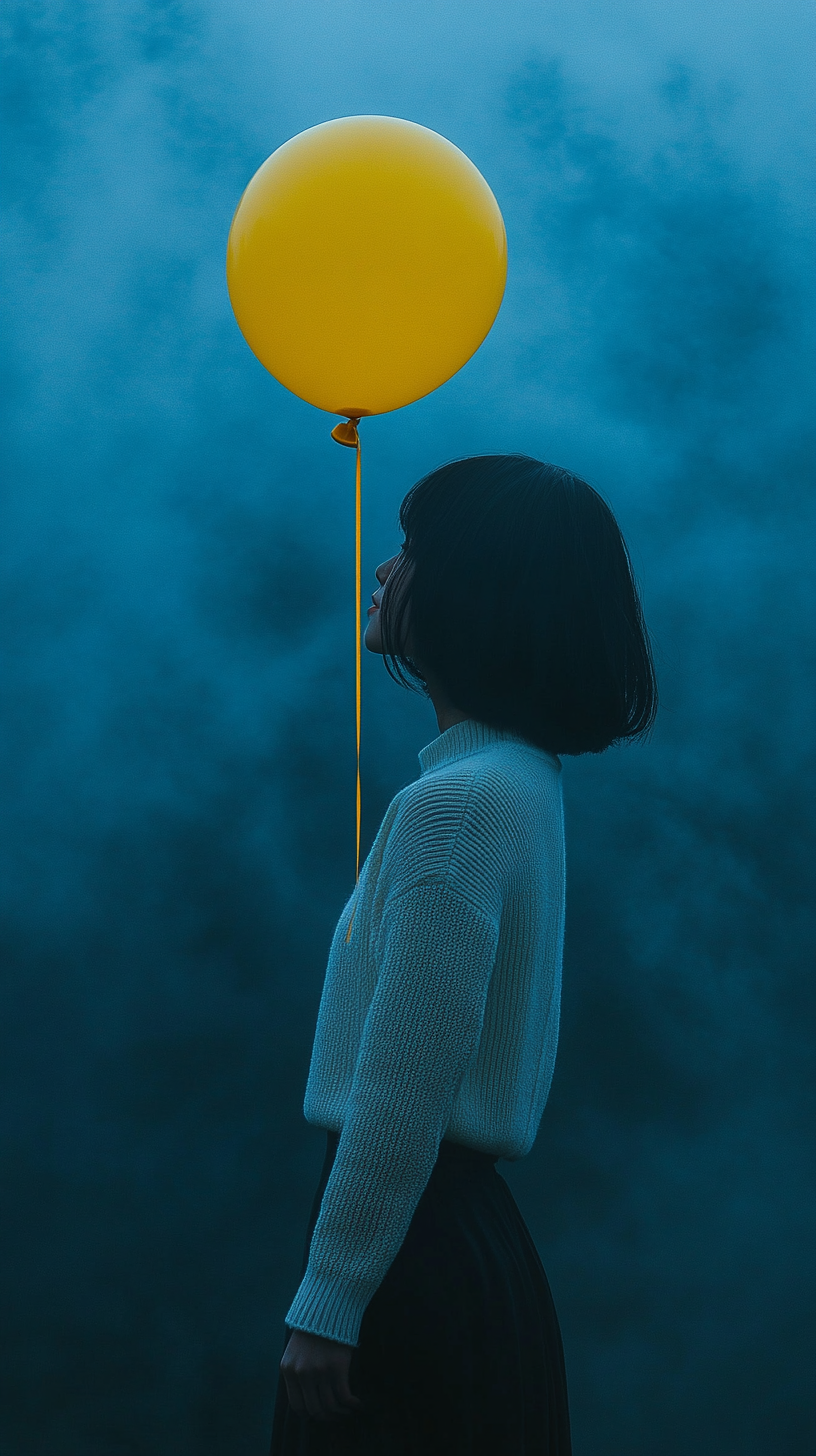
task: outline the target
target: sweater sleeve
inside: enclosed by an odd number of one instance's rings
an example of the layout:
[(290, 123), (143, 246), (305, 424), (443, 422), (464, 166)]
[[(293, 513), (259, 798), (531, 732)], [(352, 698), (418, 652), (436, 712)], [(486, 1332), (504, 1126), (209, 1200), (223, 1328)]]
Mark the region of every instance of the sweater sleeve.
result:
[(308, 1267), (286, 1318), (286, 1325), (356, 1346), (363, 1313), (401, 1247), (419, 1199), (431, 1175), (460, 1082), (478, 1050), (489, 984), (497, 950), (499, 925), (493, 916), (442, 881), (420, 883), (386, 902), (379, 934), (379, 976), (364, 1028), (341, 1136), (311, 1243)]

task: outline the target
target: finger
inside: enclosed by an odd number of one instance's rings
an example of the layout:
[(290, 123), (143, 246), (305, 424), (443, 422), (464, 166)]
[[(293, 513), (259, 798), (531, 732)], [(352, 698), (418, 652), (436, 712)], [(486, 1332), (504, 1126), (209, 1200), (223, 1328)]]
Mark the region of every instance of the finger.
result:
[(351, 1411), (358, 1409), (362, 1409), (362, 1401), (352, 1392), (347, 1373), (340, 1376), (336, 1384), (336, 1397), (342, 1406)]
[(330, 1388), (322, 1395), (323, 1405), (330, 1409), (335, 1420), (346, 1420), (352, 1415), (360, 1403), (350, 1390), (342, 1377), (335, 1376)]
[(302, 1382), (302, 1391), (307, 1415), (316, 1420), (321, 1421), (333, 1419), (334, 1415), (331, 1405), (331, 1398), (328, 1384), (325, 1380), (319, 1381), (316, 1377)]
[(341, 1378), (336, 1375), (320, 1387), (320, 1397), (326, 1419), (338, 1420), (347, 1418), (352, 1414), (355, 1407), (355, 1399), (347, 1388), (344, 1388), (344, 1383)]
[(336, 1384), (330, 1387), (322, 1387), (320, 1393), (320, 1401), (323, 1412), (322, 1419), (333, 1421), (346, 1420), (362, 1407), (362, 1402), (352, 1395), (350, 1391), (341, 1391)]
[(289, 1406), (293, 1413), (300, 1415), (304, 1414), (306, 1408), (300, 1388), (299, 1384), (296, 1379), (285, 1374), (284, 1376)]

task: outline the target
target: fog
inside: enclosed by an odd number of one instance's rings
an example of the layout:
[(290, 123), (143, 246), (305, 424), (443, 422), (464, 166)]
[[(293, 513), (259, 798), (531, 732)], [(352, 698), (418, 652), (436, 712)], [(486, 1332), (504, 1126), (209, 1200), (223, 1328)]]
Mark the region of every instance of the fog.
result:
[[(650, 742), (564, 761), (568, 898), (561, 1041), (553, 1088), (533, 1153), (501, 1167), (538, 1242), (563, 1326), (576, 1456), (809, 1456), (816, 1444), (807, 1374), (813, 1360), (810, 1114), (813, 1004), (813, 366), (811, 102), (806, 81), (813, 17), (803, 4), (586, 4), (297, 0), (287, 8), (245, 0), (77, 0), (8, 5), (5, 87), (4, 611), (3, 1136), (4, 1327), (0, 1443), (7, 1456), (259, 1456), (268, 1448), (278, 1360), (325, 1139), (301, 1117), (311, 1042), (331, 931), (354, 880), (354, 458), (329, 440), (332, 419), (286, 393), (250, 354), (231, 313), (223, 272), (227, 230), (243, 186), (267, 155), (297, 130), (338, 115), (383, 112), (433, 126), (470, 154), (494, 190), (508, 225), (509, 285), (497, 323), (473, 361), (432, 397), (363, 425), (363, 583), (398, 546), (397, 507), (416, 478), (451, 457), (520, 450), (582, 473), (612, 504), (632, 552), (656, 653), (662, 707)], [(370, 654), (363, 660), (363, 853), (437, 727), (430, 704), (396, 686)]]

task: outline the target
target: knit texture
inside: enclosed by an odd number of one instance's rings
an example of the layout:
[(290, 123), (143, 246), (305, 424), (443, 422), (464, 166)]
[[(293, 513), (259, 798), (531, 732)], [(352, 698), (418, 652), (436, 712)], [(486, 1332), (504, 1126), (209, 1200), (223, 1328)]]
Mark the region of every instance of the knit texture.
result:
[[(363, 1313), (398, 1252), (433, 1168), (442, 1137), (513, 1161), (526, 1155), (533, 1145), (552, 1080), (558, 1032), (565, 895), (564, 835), (560, 761), (512, 734), (468, 720), (450, 728), (419, 753), (421, 776), (393, 798), (334, 934), (320, 1003), (304, 1105), (307, 1122), (342, 1134), (310, 1246), (309, 1265), (285, 1320), (286, 1325), (356, 1346)], [(354, 910), (350, 942), (345, 936)]]

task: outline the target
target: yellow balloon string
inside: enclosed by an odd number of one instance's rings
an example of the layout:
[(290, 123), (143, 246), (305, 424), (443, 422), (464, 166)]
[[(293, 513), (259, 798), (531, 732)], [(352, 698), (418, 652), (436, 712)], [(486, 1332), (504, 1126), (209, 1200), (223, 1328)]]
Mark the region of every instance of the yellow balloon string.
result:
[[(357, 426), (360, 420), (350, 419), (335, 427), (331, 437), (339, 443), (356, 449), (355, 529), (356, 555), (355, 587), (356, 595), (356, 745), (357, 770), (356, 775), (356, 862), (355, 887), (359, 881), (359, 871), (361, 828), (361, 785), (360, 762), (361, 726), (361, 447)], [(356, 901), (350, 919), (345, 943), (350, 940), (356, 907)]]

